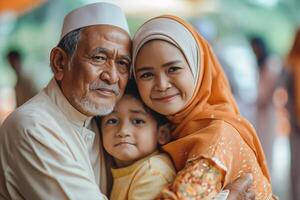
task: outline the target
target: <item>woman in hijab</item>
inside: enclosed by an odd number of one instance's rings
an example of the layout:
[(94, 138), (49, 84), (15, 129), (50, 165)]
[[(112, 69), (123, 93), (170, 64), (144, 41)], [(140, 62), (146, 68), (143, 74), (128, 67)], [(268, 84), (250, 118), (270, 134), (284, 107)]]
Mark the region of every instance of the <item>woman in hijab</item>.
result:
[(252, 125), (241, 116), (238, 109), (223, 71), (209, 45), (190, 25), (181, 19), (174, 16), (161, 16), (148, 21), (140, 27), (133, 39), (133, 74), (138, 86), (141, 97), (147, 106), (168, 118), (173, 128), (171, 132), (172, 141), (161, 148), (170, 155), (178, 172), (175, 181), (164, 190), (160, 196), (163, 199), (211, 199), (229, 183), (245, 173), (252, 173), (254, 180), (252, 189), (255, 193), (257, 199), (272, 199), (272, 191), (270, 183), (270, 178), (263, 151), (254, 129)]

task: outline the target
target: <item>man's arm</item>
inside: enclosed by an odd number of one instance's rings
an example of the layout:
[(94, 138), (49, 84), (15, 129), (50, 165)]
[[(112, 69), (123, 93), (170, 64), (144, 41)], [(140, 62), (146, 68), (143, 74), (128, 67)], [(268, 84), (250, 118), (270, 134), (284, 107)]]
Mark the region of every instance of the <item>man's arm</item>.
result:
[(10, 193), (19, 193), (18, 196), (22, 196), (25, 199), (37, 200), (44, 199), (87, 199), (92, 200), (107, 199), (101, 192), (93, 177), (89, 173), (88, 169), (80, 164), (72, 154), (67, 145), (62, 139), (58, 137), (49, 129), (38, 124), (34, 124), (31, 129), (13, 130), (7, 131), (19, 131), (19, 134), (12, 134), (18, 137), (13, 140), (10, 138), (11, 147), (8, 151), (9, 163), (9, 167), (6, 172), (6, 178), (10, 180), (12, 184), (8, 185)]

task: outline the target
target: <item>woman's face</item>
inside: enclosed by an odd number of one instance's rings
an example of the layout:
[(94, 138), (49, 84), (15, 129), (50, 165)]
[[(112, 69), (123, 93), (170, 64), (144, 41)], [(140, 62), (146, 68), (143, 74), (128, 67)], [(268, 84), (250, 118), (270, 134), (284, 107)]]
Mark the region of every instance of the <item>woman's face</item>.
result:
[(176, 113), (183, 109), (192, 96), (195, 88), (195, 81), (186, 59), (180, 50), (173, 45), (165, 41), (159, 40), (154, 40), (145, 44), (138, 53), (136, 59), (135, 67), (136, 79), (140, 95), (147, 106), (159, 113), (165, 115), (171, 115)]

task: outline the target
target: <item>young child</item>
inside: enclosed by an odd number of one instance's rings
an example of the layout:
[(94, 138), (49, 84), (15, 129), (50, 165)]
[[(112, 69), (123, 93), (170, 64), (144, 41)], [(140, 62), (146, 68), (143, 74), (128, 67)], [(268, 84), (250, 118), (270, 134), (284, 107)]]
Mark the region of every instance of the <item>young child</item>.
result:
[(115, 200), (119, 199), (122, 200), (126, 199), (135, 200), (147, 199), (148, 200), (155, 199), (166, 185), (172, 182), (176, 174), (172, 162), (169, 157), (158, 150), (158, 143), (163, 144), (168, 141), (168, 129), (161, 125), (163, 119), (143, 104), (133, 83), (129, 83), (124, 95), (115, 107), (112, 113), (101, 118), (101, 129), (103, 140), (104, 149), (114, 158), (116, 168), (112, 168), (112, 172), (114, 181), (110, 199)]

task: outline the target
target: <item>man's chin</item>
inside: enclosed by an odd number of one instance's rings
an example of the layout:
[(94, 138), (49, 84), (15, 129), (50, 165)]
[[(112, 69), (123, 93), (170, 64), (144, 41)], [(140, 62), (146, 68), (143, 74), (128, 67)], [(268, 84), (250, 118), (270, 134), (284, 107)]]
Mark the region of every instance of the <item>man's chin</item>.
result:
[(113, 107), (106, 108), (98, 109), (96, 113), (98, 113), (95, 115), (104, 116), (109, 114), (113, 111), (114, 107), (112, 106)]
[(94, 105), (96, 104), (92, 105), (90, 104), (89, 106), (85, 106), (84, 109), (88, 114), (89, 112), (91, 116), (97, 116), (95, 115), (104, 116), (110, 114), (113, 110), (114, 109), (114, 105)]
[(88, 116), (96, 116), (98, 115), (102, 116), (110, 114), (113, 110), (115, 105), (113, 104), (108, 105), (106, 104), (98, 104), (91, 101), (85, 100), (87, 99), (83, 99), (81, 100), (76, 102), (77, 104), (81, 109), (84, 113), (82, 113)]

